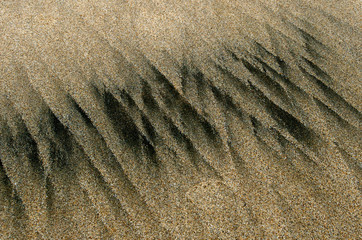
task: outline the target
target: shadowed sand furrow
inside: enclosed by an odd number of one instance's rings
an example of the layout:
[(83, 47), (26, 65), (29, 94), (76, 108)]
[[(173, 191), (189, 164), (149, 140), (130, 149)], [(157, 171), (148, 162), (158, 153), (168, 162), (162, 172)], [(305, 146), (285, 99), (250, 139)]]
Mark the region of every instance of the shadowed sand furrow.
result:
[(259, 0), (217, 1), (192, 0), (184, 3), (179, 1), (73, 1), (32, 1), (1, 1), (0, 9), (0, 239), (358, 239), (361, 235), (361, 98), (360, 3), (351, 0), (337, 1), (284, 0), (279, 2)]

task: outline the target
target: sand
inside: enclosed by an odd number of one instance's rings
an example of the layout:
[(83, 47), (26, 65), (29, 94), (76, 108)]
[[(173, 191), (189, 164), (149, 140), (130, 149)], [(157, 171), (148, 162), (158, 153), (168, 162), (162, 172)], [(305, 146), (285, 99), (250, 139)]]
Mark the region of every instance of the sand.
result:
[(135, 1), (98, 0), (78, 1), (4, 0), (0, 4), (0, 239), (361, 239), (361, 179), (362, 175), (361, 148), (362, 93), (361, 80), (361, 1), (314, 0), (250, 1), (245, 0)]

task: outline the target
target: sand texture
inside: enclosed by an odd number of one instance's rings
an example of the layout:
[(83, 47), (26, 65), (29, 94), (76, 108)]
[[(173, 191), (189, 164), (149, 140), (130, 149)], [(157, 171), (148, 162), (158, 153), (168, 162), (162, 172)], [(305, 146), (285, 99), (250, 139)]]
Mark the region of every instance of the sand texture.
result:
[(362, 173), (361, 147), (362, 143), (361, 0), (163, 0), (0, 0), (0, 239), (72, 239), (126, 239), (362, 239), (361, 177)]

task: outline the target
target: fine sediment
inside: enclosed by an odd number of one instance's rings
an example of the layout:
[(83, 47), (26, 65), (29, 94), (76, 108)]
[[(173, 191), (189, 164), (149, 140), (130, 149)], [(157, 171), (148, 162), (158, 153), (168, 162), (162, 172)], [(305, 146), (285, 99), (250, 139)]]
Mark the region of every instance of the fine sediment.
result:
[(184, 1), (95, 1), (5, 0), (0, 3), (0, 239), (359, 239), (361, 235), (361, 105), (361, 5), (359, 1), (291, 0), (277, 1), (214, 1), (198, 0)]

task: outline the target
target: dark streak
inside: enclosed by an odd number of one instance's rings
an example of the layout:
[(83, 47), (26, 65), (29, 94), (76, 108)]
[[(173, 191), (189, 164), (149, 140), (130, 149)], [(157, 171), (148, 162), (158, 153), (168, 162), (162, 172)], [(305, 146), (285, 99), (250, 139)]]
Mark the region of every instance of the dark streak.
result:
[(316, 65), (316, 64), (309, 60), (303, 57), (302, 58), (308, 65), (313, 71), (316, 75), (318, 77), (324, 81), (328, 83), (332, 83), (332, 78), (324, 71)]
[(142, 115), (142, 120), (143, 126), (149, 139), (154, 143), (156, 139), (157, 135), (157, 134), (154, 127), (152, 125), (148, 119), (145, 115)]
[(50, 111), (49, 116), (50, 114), (50, 123), (53, 131), (55, 135), (55, 142), (53, 141), (50, 142), (50, 158), (52, 159), (53, 163), (52, 167), (58, 168), (59, 169), (63, 169), (67, 166), (69, 165), (68, 158), (68, 156), (71, 152), (73, 148), (70, 131), (64, 126), (54, 114), (54, 113)]
[(112, 124), (115, 128), (121, 138), (135, 150), (140, 150), (140, 133), (132, 119), (123, 107), (111, 93), (107, 91), (103, 95), (106, 108), (106, 112), (112, 122)]

